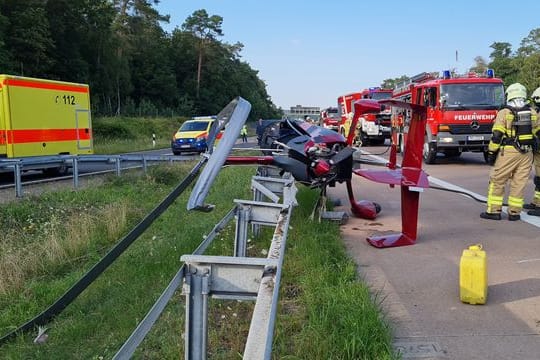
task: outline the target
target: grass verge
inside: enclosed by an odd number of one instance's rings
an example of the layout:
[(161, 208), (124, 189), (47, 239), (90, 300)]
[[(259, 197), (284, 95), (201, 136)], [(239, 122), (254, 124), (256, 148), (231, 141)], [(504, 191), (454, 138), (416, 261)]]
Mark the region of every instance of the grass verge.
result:
[(152, 135), (156, 134), (156, 143), (155, 148), (165, 148), (170, 147), (170, 142), (173, 134), (179, 127), (185, 118), (136, 118), (114, 117), (98, 118), (94, 119), (93, 124), (94, 150), (96, 154), (114, 154), (135, 151), (153, 150), (154, 147), (152, 141)]
[[(46, 308), (89, 269), (110, 247), (170, 192), (193, 165), (153, 167), (145, 177), (139, 172), (125, 174), (120, 178), (111, 176), (103, 186), (76, 191), (69, 190), (49, 193), (0, 206), (0, 226), (9, 236), (0, 239), (1, 256), (0, 334), (4, 334)], [(145, 314), (180, 266), (179, 256), (192, 252), (202, 239), (233, 205), (232, 198), (250, 198), (248, 183), (255, 171), (252, 167), (225, 168), (219, 176), (207, 201), (217, 206), (213, 212), (203, 214), (184, 210), (189, 193), (182, 195), (111, 267), (56, 319), (48, 325), (48, 341), (39, 345), (32, 343), (35, 333), (22, 335), (0, 347), (0, 359), (110, 359)], [(330, 223), (313, 223), (307, 219), (318, 194), (303, 188), (299, 195), (300, 206), (294, 210), (287, 246), (279, 316), (275, 335), (273, 359), (389, 359), (393, 356), (390, 343), (390, 332), (365, 286), (358, 282), (354, 264), (346, 255), (340, 240), (338, 225)], [(245, 302), (212, 300), (210, 306), (209, 359), (240, 359), (249, 326), (252, 304)], [(135, 358), (154, 359), (170, 359), (183, 357), (184, 297), (177, 293), (156, 325), (135, 354)], [(234, 224), (230, 224), (215, 241), (208, 253), (216, 255), (232, 255)], [(249, 256), (264, 256), (263, 251), (268, 248), (271, 235), (266, 229), (258, 239), (249, 239)], [(7, 276), (8, 271), (18, 274)]]

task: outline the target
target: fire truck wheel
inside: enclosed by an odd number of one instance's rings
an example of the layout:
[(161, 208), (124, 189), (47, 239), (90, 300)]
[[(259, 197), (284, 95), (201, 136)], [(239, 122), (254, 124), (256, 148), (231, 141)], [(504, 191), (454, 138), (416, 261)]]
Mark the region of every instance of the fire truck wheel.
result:
[(400, 136), (399, 141), (399, 153), (404, 154), (405, 152), (405, 142), (402, 136)]
[(488, 163), (488, 151), (484, 151), (483, 153), (484, 159), (485, 162)]
[(423, 158), (425, 163), (428, 164), (434, 164), (436, 159), (437, 153), (437, 152), (430, 148), (429, 143), (428, 136), (426, 135), (424, 139), (423, 154)]
[(359, 141), (362, 145), (366, 146), (369, 145), (370, 141), (367, 135), (360, 130), (359, 131)]

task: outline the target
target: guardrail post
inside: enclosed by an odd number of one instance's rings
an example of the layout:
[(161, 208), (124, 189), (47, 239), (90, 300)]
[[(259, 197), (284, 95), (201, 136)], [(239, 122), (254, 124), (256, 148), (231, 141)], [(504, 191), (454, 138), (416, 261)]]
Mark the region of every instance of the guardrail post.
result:
[(115, 162), (116, 168), (116, 174), (117, 176), (121, 176), (121, 159), (118, 155), (118, 157), (116, 157), (116, 164)]
[(72, 160), (72, 164), (73, 180), (73, 184), (75, 189), (78, 189), (79, 187), (79, 178), (78, 161), (78, 157), (73, 157)]
[[(253, 187), (253, 200), (258, 202), (263, 201), (263, 195), (261, 191), (255, 187)], [(260, 233), (260, 225), (256, 224), (252, 224), (252, 232), (255, 237), (258, 237)]]
[(20, 198), (23, 197), (22, 187), (21, 170), (21, 165), (18, 163), (14, 165), (14, 177), (16, 193), (16, 197)]
[(247, 248), (248, 226), (250, 218), (251, 208), (242, 204), (237, 204), (237, 217), (235, 237), (234, 252), (234, 256), (239, 257), (245, 257)]
[[(281, 178), (261, 176), (254, 176), (251, 181), (251, 187), (253, 191), (253, 200), (256, 202), (262, 202), (266, 198), (267, 198), (274, 203), (279, 203), (281, 195), (284, 204), (288, 204), (292, 201), (291, 195), (295, 199), (296, 192), (289, 194), (294, 183), (294, 180), (290, 178)], [(260, 232), (260, 225), (256, 224), (252, 224), (252, 231), (254, 236), (258, 236)], [(258, 169), (258, 173), (267, 173), (267, 171), (263, 169)]]
[(146, 174), (148, 169), (147, 168), (147, 160), (145, 156), (143, 154), (142, 159), (142, 165), (144, 173)]
[(186, 310), (185, 317), (186, 321), (185, 334), (185, 360), (199, 360), (206, 359), (208, 330), (208, 298), (228, 300), (256, 300), (262, 279), (266, 273), (277, 273), (278, 259), (260, 258), (193, 255), (182, 255), (181, 260), (186, 268), (183, 286), (183, 293), (186, 297)]
[(186, 321), (185, 334), (185, 360), (202, 360), (206, 359), (207, 347), (207, 330), (209, 286), (208, 281), (210, 269), (208, 266), (203, 266), (196, 264), (187, 264), (188, 269), (184, 284), (183, 291), (186, 296), (186, 310), (185, 317)]

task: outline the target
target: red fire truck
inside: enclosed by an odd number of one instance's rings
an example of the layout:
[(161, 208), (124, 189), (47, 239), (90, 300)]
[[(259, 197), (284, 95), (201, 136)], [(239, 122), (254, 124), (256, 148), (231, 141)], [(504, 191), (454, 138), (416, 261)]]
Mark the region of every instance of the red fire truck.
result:
[[(376, 145), (384, 143), (385, 139), (391, 137), (391, 114), (389, 109), (376, 114), (364, 114), (358, 120), (358, 125), (356, 130), (355, 143), (359, 145), (366, 145), (369, 143)], [(388, 99), (392, 97), (392, 90), (388, 89), (382, 89), (378, 87), (374, 87), (358, 92), (341, 96), (337, 98), (340, 118), (339, 132), (347, 138), (349, 130), (354, 114), (354, 110), (353, 103), (358, 100), (363, 99), (373, 99), (375, 100)]]
[(338, 109), (337, 107), (329, 107), (324, 109), (320, 113), (320, 125), (325, 128), (333, 130), (337, 132), (339, 131), (339, 126), (341, 121)]
[[(460, 156), (462, 152), (484, 152), (484, 158), (487, 158), (487, 148), (491, 135), (492, 123), (496, 115), (498, 108), (504, 104), (504, 89), (502, 80), (494, 77), (492, 69), (488, 69), (485, 75), (481, 76), (475, 73), (459, 76), (453, 75), (447, 70), (441, 75), (430, 73), (422, 73), (413, 77), (407, 82), (395, 87), (392, 98), (421, 105), (427, 106), (427, 121), (424, 138), (423, 159), (426, 164), (432, 164), (436, 162), (437, 153), (442, 153), (446, 156)], [(403, 152), (410, 121), (410, 113), (402, 109), (392, 108), (392, 143), (396, 144), (398, 151)]]
[[(383, 144), (385, 140), (391, 138), (391, 113), (390, 109), (386, 109), (378, 113), (373, 113), (365, 114), (359, 118), (358, 125), (358, 136), (360, 144), (366, 145), (370, 143), (377, 145)], [(379, 87), (371, 87), (362, 91), (362, 99), (371, 99), (375, 100), (390, 99), (394, 91), (390, 89), (383, 89)]]
[(353, 102), (360, 99), (362, 95), (360, 91), (356, 93), (352, 93), (340, 96), (337, 99), (338, 109), (340, 118), (339, 131), (344, 137), (348, 137), (348, 135), (353, 116)]

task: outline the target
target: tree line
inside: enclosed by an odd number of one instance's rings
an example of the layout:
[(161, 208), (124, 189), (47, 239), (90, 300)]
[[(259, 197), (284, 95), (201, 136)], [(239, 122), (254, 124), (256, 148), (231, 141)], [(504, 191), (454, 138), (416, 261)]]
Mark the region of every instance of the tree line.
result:
[[(493, 69), (496, 77), (501, 78), (506, 86), (516, 82), (523, 84), (528, 90), (529, 95), (540, 86), (540, 27), (530, 31), (528, 35), (522, 39), (518, 48), (514, 51), (511, 44), (507, 42), (495, 42), (490, 45), (492, 51), (489, 57), (489, 61), (480, 56), (474, 58), (475, 65), (470, 68), (469, 71), (481, 74), (485, 73), (488, 68)], [(386, 88), (394, 88), (396, 84), (401, 83), (410, 79), (408, 76), (404, 75), (397, 78), (387, 79), (382, 82), (381, 87)]]
[(266, 90), (266, 84), (258, 76), (258, 72), (241, 59), (242, 43), (231, 44), (221, 41), (223, 17), (210, 15), (204, 10), (198, 10), (186, 17), (185, 23), (168, 34), (160, 24), (168, 23), (169, 17), (158, 12), (155, 7), (160, 0), (0, 0), (0, 73), (90, 84), (92, 113), (103, 116), (182, 116), (215, 114), (236, 96), (241, 96), (252, 104), (251, 119), (280, 117), (281, 111), (273, 103)]

